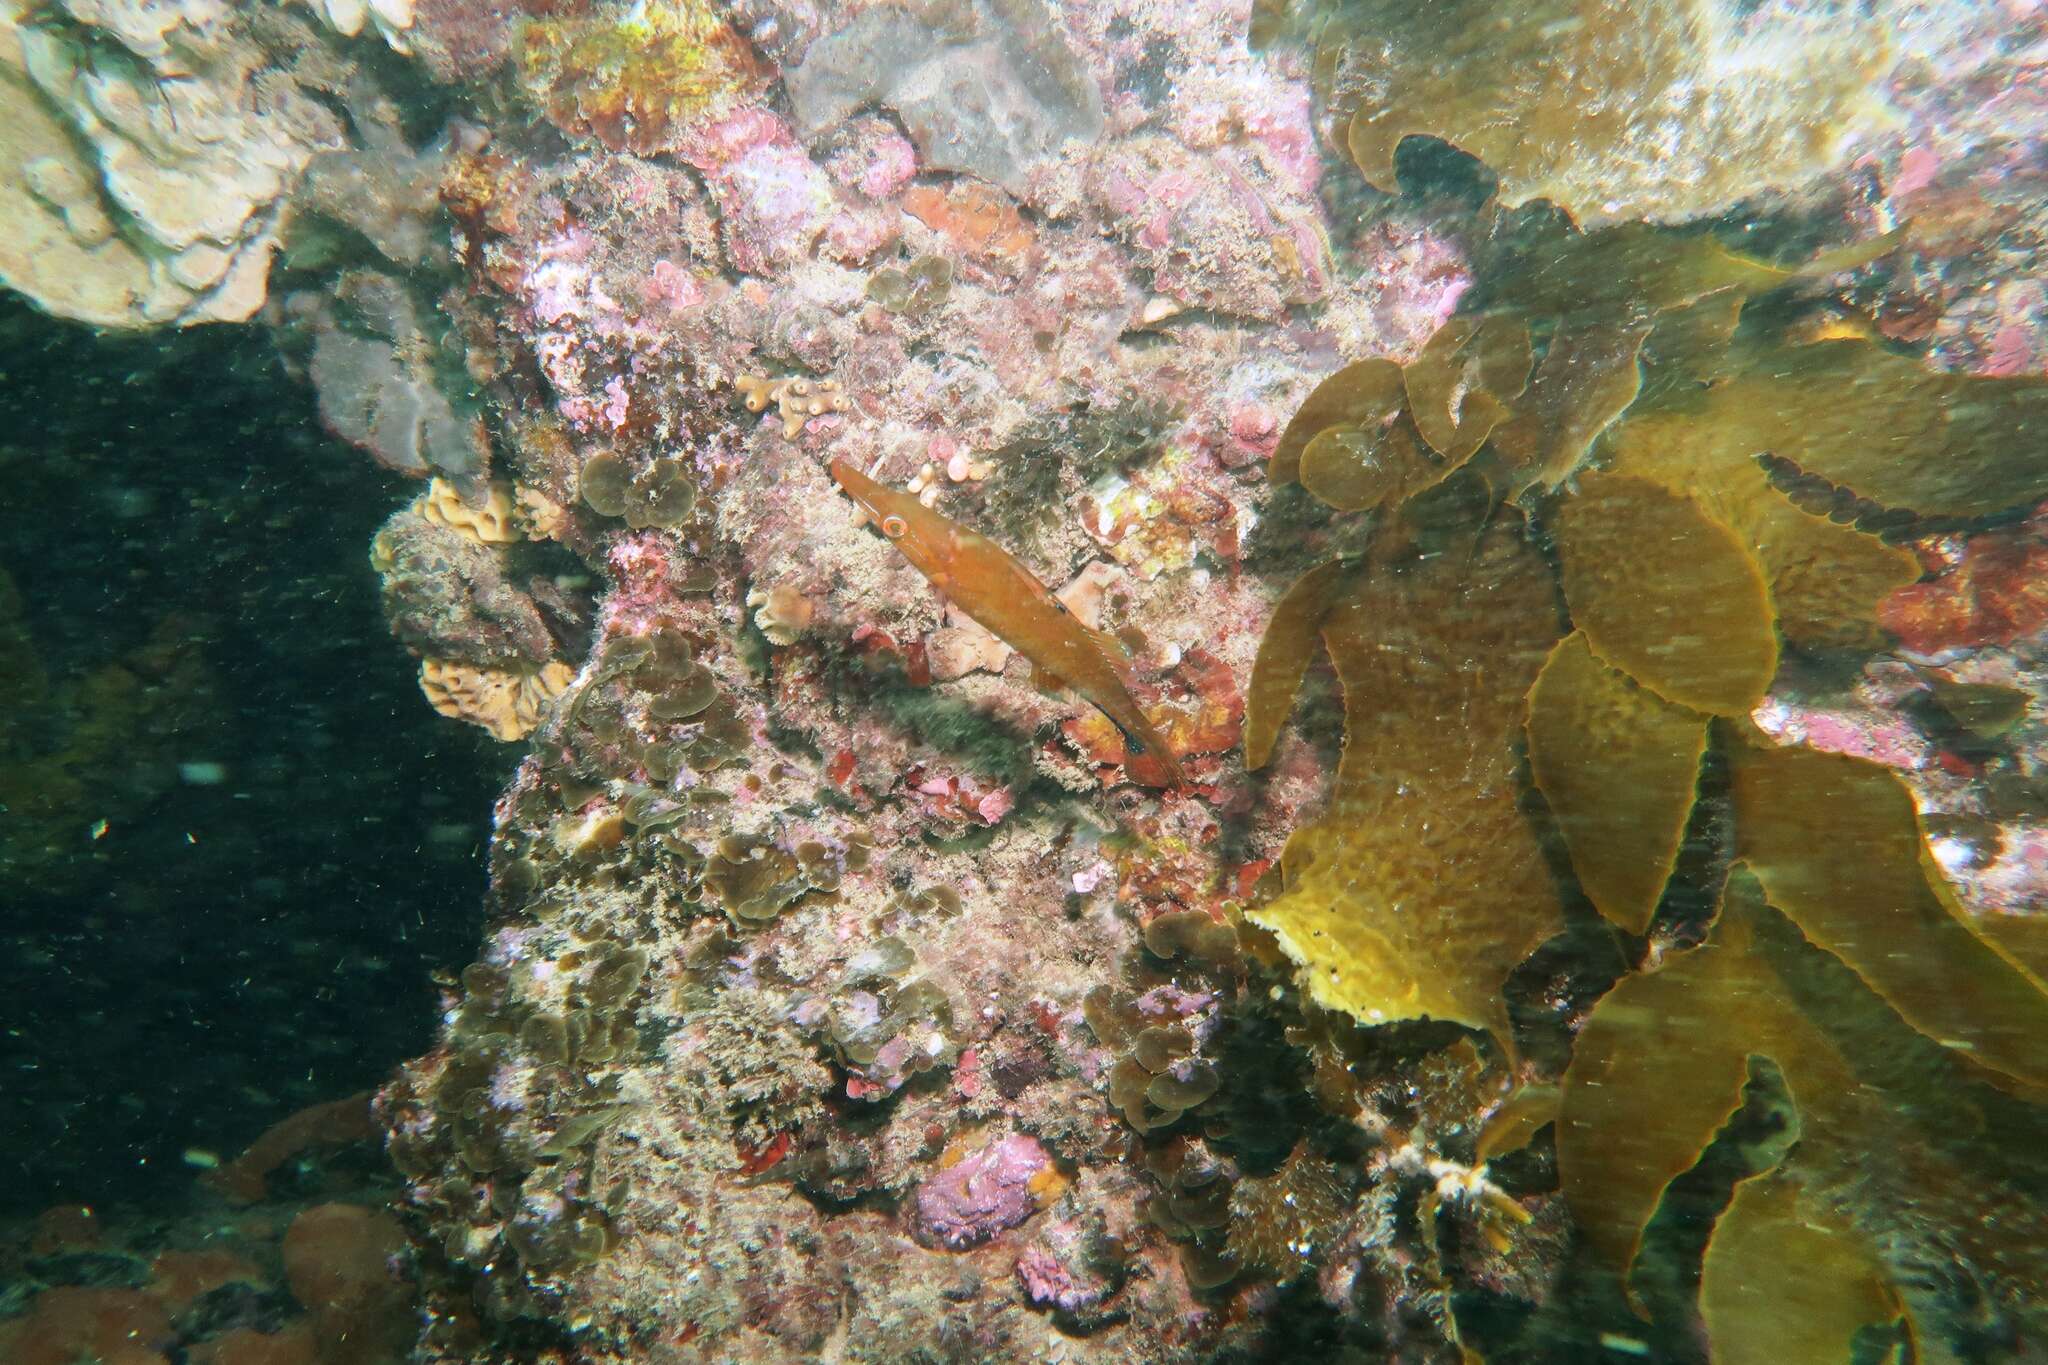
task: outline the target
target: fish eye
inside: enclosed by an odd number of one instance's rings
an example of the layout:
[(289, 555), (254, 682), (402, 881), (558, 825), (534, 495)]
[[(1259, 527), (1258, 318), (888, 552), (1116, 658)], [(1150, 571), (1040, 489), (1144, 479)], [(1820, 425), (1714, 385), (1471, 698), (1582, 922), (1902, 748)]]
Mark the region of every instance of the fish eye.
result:
[(886, 537), (893, 539), (902, 537), (907, 531), (907, 524), (901, 516), (889, 515), (882, 520), (881, 528)]

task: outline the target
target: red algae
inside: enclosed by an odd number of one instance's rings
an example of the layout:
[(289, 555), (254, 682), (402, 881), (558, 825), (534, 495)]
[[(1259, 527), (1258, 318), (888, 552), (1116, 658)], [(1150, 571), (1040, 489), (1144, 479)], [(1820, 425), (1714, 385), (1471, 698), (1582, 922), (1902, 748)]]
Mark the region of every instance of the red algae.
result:
[(2038, 528), (2019, 531), (1993, 531), (1964, 540), (1950, 556), (1942, 556), (1929, 580), (1895, 591), (1880, 607), (1879, 619), (1907, 649), (1927, 656), (1949, 650), (2011, 645), (2048, 629), (2048, 544), (2042, 544)]

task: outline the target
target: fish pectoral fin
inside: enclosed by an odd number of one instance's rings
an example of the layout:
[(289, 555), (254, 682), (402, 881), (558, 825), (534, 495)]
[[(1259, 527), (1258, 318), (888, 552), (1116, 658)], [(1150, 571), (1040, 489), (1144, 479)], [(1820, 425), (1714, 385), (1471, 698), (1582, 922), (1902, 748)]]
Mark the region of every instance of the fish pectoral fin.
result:
[(1092, 629), (1081, 625), (1077, 620), (1074, 627), (1106, 657), (1120, 668), (1126, 668), (1132, 663), (1128, 649), (1118, 637), (1106, 631)]
[(1044, 665), (1033, 661), (1030, 680), (1036, 689), (1048, 696), (1054, 696), (1071, 689), (1071, 683)]

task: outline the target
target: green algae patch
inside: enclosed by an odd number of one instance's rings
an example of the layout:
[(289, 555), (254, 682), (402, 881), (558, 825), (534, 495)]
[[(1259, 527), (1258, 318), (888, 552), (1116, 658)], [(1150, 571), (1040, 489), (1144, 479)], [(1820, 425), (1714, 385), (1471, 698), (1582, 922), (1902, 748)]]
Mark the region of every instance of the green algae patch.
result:
[(1511, 514), (1435, 553), (1359, 580), (1329, 604), (1320, 629), (1343, 683), (1347, 738), (1326, 817), (1295, 832), (1283, 854), (1284, 892), (1250, 916), (1300, 965), (1303, 985), (1314, 1002), (1372, 1024), (1424, 1018), (1451, 1021), (1509, 1039), (1501, 988), (1509, 972), (1562, 925), (1557, 893), (1519, 804), (1512, 741), (1520, 730), (1525, 696), (1558, 636), (1547, 571)]
[(762, 837), (729, 834), (720, 840), (704, 871), (705, 889), (739, 927), (755, 927), (772, 920), (811, 890), (810, 882), (796, 858)]
[(1526, 721), (1532, 774), (1563, 834), (1575, 873), (1601, 915), (1632, 934), (1644, 934), (1674, 865), (1694, 801), (1699, 767), (1708, 742), (1708, 717), (1662, 699), (1597, 658), (1581, 632), (1558, 644), (1530, 693)]

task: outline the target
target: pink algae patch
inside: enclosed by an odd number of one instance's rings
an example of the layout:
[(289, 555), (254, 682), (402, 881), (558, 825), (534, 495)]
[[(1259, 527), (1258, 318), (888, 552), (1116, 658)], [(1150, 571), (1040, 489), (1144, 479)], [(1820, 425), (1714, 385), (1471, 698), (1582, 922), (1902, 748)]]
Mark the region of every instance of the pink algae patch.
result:
[(1062, 1182), (1044, 1146), (1028, 1135), (1011, 1133), (965, 1154), (925, 1180), (916, 1193), (912, 1219), (913, 1231), (924, 1244), (955, 1250), (971, 1249), (1024, 1222), (1041, 1207), (1041, 1199), (1054, 1193)]

